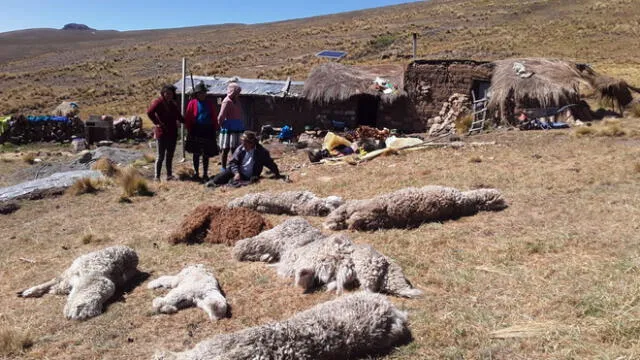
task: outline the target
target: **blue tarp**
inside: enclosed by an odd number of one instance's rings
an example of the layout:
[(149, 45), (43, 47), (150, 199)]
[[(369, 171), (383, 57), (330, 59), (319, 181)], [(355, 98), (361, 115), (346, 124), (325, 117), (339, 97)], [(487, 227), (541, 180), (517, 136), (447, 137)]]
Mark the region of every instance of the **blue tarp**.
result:
[(30, 122), (45, 122), (49, 121), (58, 122), (71, 122), (70, 118), (59, 116), (27, 116), (27, 120)]

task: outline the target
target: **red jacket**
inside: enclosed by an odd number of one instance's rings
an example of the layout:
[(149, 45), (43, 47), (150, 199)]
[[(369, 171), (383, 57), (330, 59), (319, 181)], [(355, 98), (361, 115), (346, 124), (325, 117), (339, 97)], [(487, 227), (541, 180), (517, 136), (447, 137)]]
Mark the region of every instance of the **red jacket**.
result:
[(177, 137), (177, 122), (184, 122), (178, 106), (174, 101), (165, 101), (163, 97), (159, 97), (152, 103), (147, 112), (148, 116), (153, 123), (160, 128), (159, 132), (163, 138), (174, 139)]
[[(194, 124), (195, 124), (198, 113), (198, 99), (193, 99), (188, 103), (185, 115), (185, 126), (188, 130), (192, 129)], [(211, 123), (216, 131), (219, 128), (217, 118), (218, 116), (216, 106), (210, 100), (205, 100), (205, 102), (210, 108)]]

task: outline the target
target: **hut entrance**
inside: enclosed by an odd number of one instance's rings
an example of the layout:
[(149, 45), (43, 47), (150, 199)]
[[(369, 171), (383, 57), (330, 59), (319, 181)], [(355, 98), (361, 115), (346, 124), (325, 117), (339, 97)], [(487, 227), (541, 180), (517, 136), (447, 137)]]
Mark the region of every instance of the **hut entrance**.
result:
[(357, 102), (357, 111), (356, 115), (357, 119), (357, 124), (361, 126), (364, 125), (374, 127), (376, 127), (377, 123), (377, 116), (378, 110), (379, 98), (374, 96), (360, 96)]
[(491, 85), (490, 81), (474, 80), (473, 81), (472, 86), (472, 90), (476, 100), (484, 99), (487, 95), (489, 89)]

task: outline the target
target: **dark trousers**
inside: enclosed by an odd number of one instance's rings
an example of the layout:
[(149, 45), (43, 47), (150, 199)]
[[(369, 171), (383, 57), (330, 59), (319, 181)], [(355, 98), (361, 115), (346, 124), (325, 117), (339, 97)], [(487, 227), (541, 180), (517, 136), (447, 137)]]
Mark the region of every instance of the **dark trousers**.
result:
[(172, 138), (160, 137), (157, 141), (157, 153), (155, 165), (155, 177), (160, 179), (162, 164), (166, 159), (167, 176), (172, 176), (172, 164), (174, 153), (176, 148), (177, 138)]
[[(227, 184), (233, 179), (235, 175), (234, 174), (231, 170), (227, 169), (225, 171), (221, 172), (214, 177), (211, 181), (212, 182), (216, 185), (223, 185)], [(241, 175), (241, 180), (245, 181), (250, 179), (247, 178), (243, 175)]]
[(209, 161), (209, 157), (204, 154), (194, 153), (193, 156), (193, 164), (196, 176), (200, 175), (199, 174), (199, 168), (200, 158), (202, 155), (202, 158), (203, 176), (208, 177)]

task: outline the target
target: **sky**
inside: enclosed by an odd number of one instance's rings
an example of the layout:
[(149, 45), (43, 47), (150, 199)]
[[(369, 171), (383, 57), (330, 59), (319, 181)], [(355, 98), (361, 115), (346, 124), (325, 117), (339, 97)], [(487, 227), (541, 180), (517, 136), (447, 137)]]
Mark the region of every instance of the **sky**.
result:
[(214, 1), (120, 0), (73, 0), (30, 0), (0, 0), (0, 8), (3, 16), (0, 22), (0, 32), (31, 28), (59, 28), (68, 23), (80, 23), (99, 30), (136, 30), (170, 28), (227, 23), (240, 23), (253, 24), (335, 13), (412, 2), (408, 0), (240, 0)]

